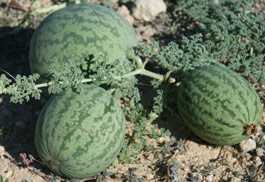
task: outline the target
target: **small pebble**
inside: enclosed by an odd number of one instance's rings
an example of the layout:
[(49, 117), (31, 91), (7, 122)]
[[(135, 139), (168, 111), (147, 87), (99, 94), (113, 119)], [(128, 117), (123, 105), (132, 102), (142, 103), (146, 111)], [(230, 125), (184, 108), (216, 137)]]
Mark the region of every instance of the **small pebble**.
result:
[(262, 163), (261, 159), (259, 158), (261, 157), (255, 156), (255, 159), (254, 157), (255, 164), (257, 167), (261, 165)]
[(257, 148), (256, 151), (257, 156), (261, 157), (262, 156), (264, 155), (264, 149), (260, 148)]
[(24, 130), (22, 129), (25, 129), (25, 123), (22, 121), (16, 121), (15, 126), (16, 128)]
[(248, 152), (253, 150), (256, 149), (256, 142), (252, 139), (247, 139), (243, 141), (239, 144), (241, 150), (245, 152)]
[(208, 182), (212, 182), (213, 178), (213, 176), (214, 175), (210, 174), (206, 177), (206, 181)]

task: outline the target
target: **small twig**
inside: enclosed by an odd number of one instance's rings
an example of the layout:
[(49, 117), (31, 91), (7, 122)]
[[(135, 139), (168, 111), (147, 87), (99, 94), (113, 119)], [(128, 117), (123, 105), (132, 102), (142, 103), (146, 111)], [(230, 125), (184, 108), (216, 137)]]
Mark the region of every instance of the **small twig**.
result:
[(2, 69), (0, 69), (2, 71), (9, 76), (15, 81), (16, 80), (14, 76), (13, 76), (9, 73), (6, 71)]
[(261, 174), (264, 164), (263, 162), (259, 167), (255, 176), (255, 180), (257, 180), (258, 176)]
[(44, 163), (36, 159), (30, 154), (28, 154), (30, 159), (35, 161), (41, 164), (46, 165)]
[(31, 16), (32, 15), (36, 16), (37, 15), (49, 13), (63, 8), (67, 6), (67, 3), (61, 3), (63, 4), (60, 4), (56, 5), (58, 4), (49, 7), (35, 10), (31, 12)]
[(218, 160), (221, 156), (222, 151), (223, 151), (225, 146), (221, 146), (219, 153), (216, 159), (214, 160)]
[(17, 2), (15, 0), (11, 0), (10, 5), (12, 8), (15, 8), (23, 11), (26, 12), (28, 11), (28, 9), (21, 5)]

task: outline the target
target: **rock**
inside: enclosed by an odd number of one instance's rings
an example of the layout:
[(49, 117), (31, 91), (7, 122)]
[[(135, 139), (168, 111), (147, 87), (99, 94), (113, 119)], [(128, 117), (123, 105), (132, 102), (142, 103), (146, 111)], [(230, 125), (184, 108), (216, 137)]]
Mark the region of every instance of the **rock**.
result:
[(130, 14), (129, 10), (128, 9), (125, 5), (122, 5), (122, 6), (118, 8), (117, 12), (127, 20), (130, 25), (133, 25), (134, 21), (134, 19)]
[(265, 154), (264, 149), (260, 148), (257, 148), (256, 151), (257, 156), (261, 157), (262, 156)]
[(147, 21), (152, 21), (159, 13), (166, 12), (166, 5), (163, 0), (136, 0), (135, 5), (135, 6), (133, 9), (133, 16), (137, 19)]
[(245, 152), (248, 152), (252, 150), (256, 149), (256, 142), (252, 139), (245, 139), (247, 140), (243, 140), (239, 145), (241, 150)]
[(213, 174), (209, 174), (206, 178), (206, 181), (208, 182), (212, 182), (213, 180)]
[(256, 156), (255, 155), (254, 160), (255, 164), (257, 168), (261, 165), (263, 164), (263, 163), (260, 157)]
[(23, 130), (25, 129), (25, 123), (22, 121), (16, 121), (15, 126), (17, 128)]

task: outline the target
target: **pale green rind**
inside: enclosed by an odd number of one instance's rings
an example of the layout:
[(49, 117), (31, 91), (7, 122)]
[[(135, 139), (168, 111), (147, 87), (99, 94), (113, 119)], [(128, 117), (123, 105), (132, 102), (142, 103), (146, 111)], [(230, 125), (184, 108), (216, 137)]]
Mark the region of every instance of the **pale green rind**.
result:
[(94, 176), (96, 175), (105, 169), (114, 161), (120, 150), (124, 138), (125, 132), (126, 121), (122, 110), (115, 99), (105, 90), (97, 86), (84, 86), (83, 91), (79, 94), (75, 92), (71, 92), (69, 93), (63, 92), (50, 98), (42, 110), (36, 125), (35, 138), (35, 144), (38, 153), (43, 162), (55, 161), (58, 165), (52, 166), (47, 165), (53, 172), (60, 176), (68, 178), (81, 179)]
[(48, 16), (35, 31), (31, 40), (29, 53), (30, 67), (32, 73), (39, 73), (43, 81), (48, 78), (50, 73), (48, 69), (55, 57), (62, 65), (65, 63), (69, 63), (73, 65), (87, 65), (86, 59), (93, 57), (107, 56), (107, 58), (110, 63), (119, 59), (121, 64), (125, 61), (130, 61), (126, 59), (126, 50), (134, 46), (138, 45), (138, 39), (133, 29), (126, 20), (114, 11), (102, 6), (91, 4), (80, 4), (74, 5), (62, 9)]
[(219, 145), (229, 145), (236, 144), (248, 137), (245, 132), (246, 126), (252, 123), (259, 126), (262, 115), (262, 106), (259, 97), (255, 91), (245, 79), (238, 74), (222, 66), (204, 66), (188, 72), (188, 75), (183, 80), (178, 90), (178, 106), (180, 114), (185, 122), (194, 133), (206, 141)]

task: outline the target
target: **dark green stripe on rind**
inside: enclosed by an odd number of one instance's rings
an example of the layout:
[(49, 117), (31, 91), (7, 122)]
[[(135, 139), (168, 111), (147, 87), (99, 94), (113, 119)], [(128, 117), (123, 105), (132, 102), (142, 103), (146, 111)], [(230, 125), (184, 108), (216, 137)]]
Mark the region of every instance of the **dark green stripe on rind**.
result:
[(180, 85), (178, 93), (178, 107), (181, 115), (186, 124), (190, 127), (193, 132), (208, 142), (220, 145), (225, 145), (235, 144), (248, 137), (245, 133), (245, 126), (252, 123), (258, 125), (260, 122), (262, 115), (262, 107), (258, 95), (246, 80), (238, 74), (222, 66), (204, 66), (189, 72)]
[(101, 88), (96, 86), (87, 86), (81, 94), (81, 95), (73, 92), (69, 93), (64, 92), (51, 98), (45, 105), (37, 122), (35, 140), (37, 150), (41, 159), (45, 162), (54, 160), (59, 164), (55, 166), (48, 167), (57, 174), (69, 178), (84, 178), (93, 176), (104, 170), (106, 168), (113, 162), (119, 151), (125, 135), (125, 125), (126, 123), (123, 112), (119, 106), (116, 100), (114, 100), (110, 94)]
[(118, 59), (122, 62), (127, 61), (125, 51), (129, 48), (138, 44), (137, 37), (133, 29), (124, 18), (112, 10), (102, 6), (90, 4), (81, 4), (75, 5), (57, 11), (46, 18), (36, 30), (33, 35), (30, 46), (30, 51), (29, 55), (31, 72), (41, 74), (41, 76), (49, 75), (49, 67), (55, 57), (62, 65), (65, 63), (70, 63), (74, 65), (81, 65), (87, 56), (92, 55), (95, 57), (104, 56), (108, 56), (109, 62), (112, 62)]

